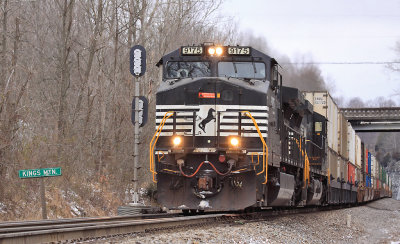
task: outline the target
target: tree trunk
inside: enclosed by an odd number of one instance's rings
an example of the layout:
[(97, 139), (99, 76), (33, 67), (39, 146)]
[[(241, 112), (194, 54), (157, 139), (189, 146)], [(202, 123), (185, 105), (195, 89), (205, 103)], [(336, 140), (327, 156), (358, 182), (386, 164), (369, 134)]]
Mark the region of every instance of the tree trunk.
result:
[(104, 6), (102, 1), (99, 1), (98, 4), (97, 10), (97, 14), (94, 21), (95, 21), (95, 25), (93, 33), (90, 39), (89, 54), (89, 56), (87, 64), (85, 69), (84, 78), (81, 83), (80, 85), (80, 89), (78, 97), (76, 106), (75, 107), (72, 124), (74, 124), (76, 117), (80, 110), (82, 101), (83, 99), (83, 93), (89, 81), (90, 72), (91, 72), (93, 64), (94, 57), (97, 51), (97, 36), (101, 36), (102, 35), (103, 27), (103, 10)]
[[(7, 163), (5, 159), (5, 154), (9, 144), (8, 137), (9, 136), (1, 134), (8, 134), (9, 129), (5, 126), (6, 122), (1, 123), (2, 120), (5, 121), (7, 116), (5, 115), (6, 111), (4, 111), (4, 106), (6, 106), (6, 93), (5, 89), (7, 68), (6, 56), (7, 46), (7, 24), (8, 16), (7, 18), (8, 12), (8, 0), (4, 0), (3, 5), (2, 38), (2, 46), (0, 64), (0, 107), (0, 138), (3, 137), (5, 138), (2, 144), (0, 140), (0, 178), (4, 180), (4, 175), (6, 168)], [(0, 199), (3, 199), (4, 191), (3, 181), (0, 181)]]
[[(2, 34), (2, 44), (1, 57), (0, 84), (0, 89), (1, 91), (4, 87), (6, 83), (6, 74), (7, 68), (6, 61), (7, 41), (7, 34), (8, 8), (8, 0), (4, 0), (3, 3), (3, 9)], [(1, 107), (0, 109), (0, 114), (1, 112)]]
[(68, 62), (68, 58), (70, 51), (70, 38), (72, 22), (72, 15), (74, 4), (74, 0), (64, 0), (62, 11), (62, 27), (61, 34), (60, 67), (60, 89), (59, 100), (58, 123), (58, 155), (61, 151), (61, 146), (66, 133), (67, 109), (67, 92), (69, 88), (70, 84), (69, 67)]

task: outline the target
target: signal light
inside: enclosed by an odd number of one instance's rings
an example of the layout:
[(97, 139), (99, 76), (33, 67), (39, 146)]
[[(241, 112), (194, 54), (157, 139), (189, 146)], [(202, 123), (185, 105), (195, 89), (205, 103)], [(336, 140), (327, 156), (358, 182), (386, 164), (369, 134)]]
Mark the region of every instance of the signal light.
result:
[(223, 53), (223, 49), (221, 47), (217, 47), (215, 50), (216, 54), (219, 56)]
[(216, 53), (216, 49), (212, 47), (211, 46), (208, 50), (208, 52), (210, 55), (214, 55)]
[(235, 137), (232, 137), (230, 140), (230, 144), (235, 147), (237, 147), (239, 144), (239, 139)]
[(174, 146), (179, 146), (181, 144), (182, 140), (180, 136), (176, 136), (173, 138), (173, 142)]

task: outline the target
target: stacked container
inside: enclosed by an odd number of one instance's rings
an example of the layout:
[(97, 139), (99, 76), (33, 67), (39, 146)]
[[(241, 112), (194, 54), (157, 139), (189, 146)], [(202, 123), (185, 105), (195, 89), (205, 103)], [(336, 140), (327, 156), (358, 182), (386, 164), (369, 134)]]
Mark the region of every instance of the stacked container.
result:
[(371, 176), (375, 179), (377, 176), (377, 162), (375, 156), (371, 154)]
[(338, 152), (338, 114), (339, 114), (337, 106), (328, 92), (324, 91), (325, 92), (305, 92), (304, 94), (306, 99), (311, 102), (314, 107), (314, 111), (324, 116), (327, 120), (327, 129), (328, 145), (333, 151)]
[(369, 175), (366, 175), (366, 182), (365, 183), (366, 187), (371, 187), (371, 179)]
[[(340, 167), (338, 170), (338, 158), (336, 154), (331, 150), (329, 148), (328, 153), (328, 159), (330, 174), (332, 175), (335, 180), (340, 176)], [(339, 175), (338, 173), (339, 171)]]
[(371, 172), (372, 174), (371, 170), (372, 156), (370, 152), (368, 152), (368, 163), (367, 172), (370, 177), (372, 175)]
[(348, 122), (345, 116), (341, 113), (339, 113), (338, 118), (338, 130), (339, 128), (338, 135), (338, 154), (347, 159), (348, 157), (348, 141), (347, 137), (348, 135)]
[(357, 168), (361, 168), (361, 159), (362, 155), (361, 150), (362, 150), (361, 145), (361, 138), (357, 135), (355, 135), (355, 164)]
[(348, 155), (349, 161), (353, 164), (355, 164), (356, 147), (355, 138), (355, 132), (350, 123), (348, 123), (347, 136), (348, 145), (347, 150), (348, 148)]
[(361, 176), (360, 181), (364, 183), (365, 186), (366, 177), (365, 179), (366, 171), (365, 173), (366, 163), (366, 152), (365, 147), (363, 142), (361, 142), (361, 165), (360, 172)]
[(355, 184), (355, 179), (356, 175), (355, 170), (355, 166), (349, 162), (348, 165), (348, 182), (352, 183), (350, 184)]
[(340, 165), (340, 172), (341, 178), (345, 180), (346, 182), (348, 178), (348, 168), (347, 164), (348, 164), (347, 160), (341, 157), (339, 157)]

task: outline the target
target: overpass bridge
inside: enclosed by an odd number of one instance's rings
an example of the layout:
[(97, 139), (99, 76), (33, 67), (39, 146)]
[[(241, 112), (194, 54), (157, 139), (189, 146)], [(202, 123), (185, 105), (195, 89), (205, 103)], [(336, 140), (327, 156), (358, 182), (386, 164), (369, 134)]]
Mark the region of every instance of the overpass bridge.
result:
[(352, 126), (356, 132), (400, 132), (400, 107), (383, 107), (381, 108), (342, 108), (340, 109)]

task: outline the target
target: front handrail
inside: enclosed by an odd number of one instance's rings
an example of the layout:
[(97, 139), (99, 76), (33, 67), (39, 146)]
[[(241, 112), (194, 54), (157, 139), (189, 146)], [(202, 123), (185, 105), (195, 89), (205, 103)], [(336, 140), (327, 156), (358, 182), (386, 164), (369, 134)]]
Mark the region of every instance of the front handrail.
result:
[(159, 137), (167, 119), (174, 115), (174, 111), (169, 111), (167, 112), (166, 112), (155, 133), (156, 134), (154, 134), (149, 146), (150, 151), (149, 149), (150, 156), (149, 154), (150, 162), (150, 171), (152, 174), (152, 181), (155, 183), (157, 183), (155, 176), (157, 174), (155, 170), (154, 155), (154, 149)]
[(266, 184), (268, 180), (268, 148), (266, 143), (264, 139), (256, 121), (253, 117), (249, 111), (241, 111), (242, 113), (251, 119), (257, 131), (261, 141), (263, 145), (263, 169), (262, 171), (257, 173), (257, 175), (259, 175), (265, 172), (265, 181), (261, 184)]

